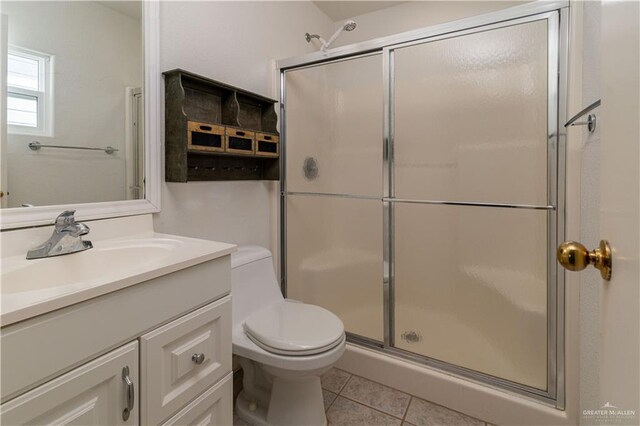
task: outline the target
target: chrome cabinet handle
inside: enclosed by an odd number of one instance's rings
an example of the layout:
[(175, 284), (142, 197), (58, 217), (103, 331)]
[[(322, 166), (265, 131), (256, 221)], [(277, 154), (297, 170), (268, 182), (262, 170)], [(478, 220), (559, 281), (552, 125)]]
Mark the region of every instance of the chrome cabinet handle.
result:
[(193, 353), (192, 360), (195, 364), (199, 365), (203, 363), (205, 359), (205, 355), (204, 353), (196, 354), (198, 353), (194, 354)]
[(134, 409), (135, 395), (134, 384), (129, 375), (130, 371), (128, 366), (125, 366), (122, 371), (122, 378), (125, 383), (127, 387), (126, 400), (126, 406), (122, 414), (123, 421), (127, 421), (130, 415), (130, 412)]

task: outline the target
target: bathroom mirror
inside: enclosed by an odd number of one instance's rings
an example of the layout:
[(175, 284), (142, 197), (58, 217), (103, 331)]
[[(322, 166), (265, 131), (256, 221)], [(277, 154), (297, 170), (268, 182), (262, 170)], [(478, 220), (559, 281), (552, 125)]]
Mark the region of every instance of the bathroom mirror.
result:
[(153, 212), (159, 211), (159, 124), (158, 5), (154, 2), (132, 1), (39, 1), (35, 2), (3, 1), (0, 9), (2, 16), (0, 38), (2, 82), (0, 144), (1, 229), (52, 223), (57, 214), (66, 209), (77, 209), (76, 216), (83, 220)]

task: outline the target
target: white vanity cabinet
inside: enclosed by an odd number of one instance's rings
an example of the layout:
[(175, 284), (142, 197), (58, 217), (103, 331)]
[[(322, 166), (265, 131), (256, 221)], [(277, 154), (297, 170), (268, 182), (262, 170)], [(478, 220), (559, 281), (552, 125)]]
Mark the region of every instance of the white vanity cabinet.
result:
[(0, 331), (1, 371), (1, 386), (0, 424), (5, 425), (32, 424), (76, 424), (87, 425), (232, 424), (232, 401), (230, 259), (228, 246), (218, 257), (97, 297), (2, 327)]

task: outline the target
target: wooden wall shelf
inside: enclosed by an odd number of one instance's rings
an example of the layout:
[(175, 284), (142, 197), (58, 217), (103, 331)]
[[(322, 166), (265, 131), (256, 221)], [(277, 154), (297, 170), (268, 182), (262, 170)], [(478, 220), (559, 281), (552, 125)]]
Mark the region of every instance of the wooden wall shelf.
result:
[(279, 156), (280, 148), (275, 105), (277, 101), (179, 69), (163, 72), (165, 80), (165, 180), (169, 182), (180, 182), (210, 180), (279, 180)]

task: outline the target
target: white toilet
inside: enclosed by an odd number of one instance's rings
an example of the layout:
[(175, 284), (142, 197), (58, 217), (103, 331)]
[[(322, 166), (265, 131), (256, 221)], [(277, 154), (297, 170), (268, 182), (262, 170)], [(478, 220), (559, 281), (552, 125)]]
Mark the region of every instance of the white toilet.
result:
[(326, 425), (326, 420), (320, 378), (345, 352), (345, 335), (343, 322), (332, 313), (321, 307), (283, 299), (275, 276), (271, 253), (265, 248), (254, 246), (244, 246), (232, 255), (232, 291), (233, 353), (239, 356), (244, 375), (243, 390), (236, 401), (236, 410), (240, 418), (254, 425)]

